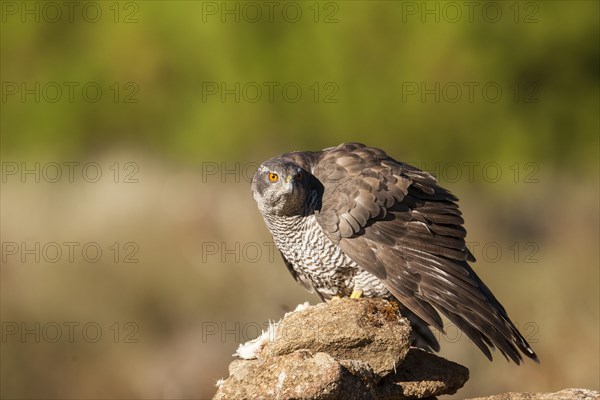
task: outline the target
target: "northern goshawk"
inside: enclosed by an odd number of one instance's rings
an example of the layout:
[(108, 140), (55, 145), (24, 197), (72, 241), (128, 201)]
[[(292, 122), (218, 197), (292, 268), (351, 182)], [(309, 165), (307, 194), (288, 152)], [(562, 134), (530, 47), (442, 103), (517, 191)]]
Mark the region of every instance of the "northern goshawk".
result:
[(468, 261), (476, 261), (464, 242), (466, 234), (456, 197), (440, 186), (431, 174), (393, 159), (382, 150), (354, 142), (314, 152), (293, 152), (280, 155), (261, 164), (253, 178), (252, 185), (253, 196), (291, 275), (308, 290), (317, 293), (323, 301), (336, 297), (383, 297), (398, 303), (401, 313), (410, 320), (415, 336), (415, 345), (438, 351), (440, 345), (428, 326), (432, 326), (443, 332), (443, 323), (439, 311), (470, 338), (488, 358), (492, 359), (490, 349), (498, 348), (503, 355), (518, 364), (522, 361), (521, 353), (538, 362), (537, 356), (512, 322), (503, 307), (469, 265)]

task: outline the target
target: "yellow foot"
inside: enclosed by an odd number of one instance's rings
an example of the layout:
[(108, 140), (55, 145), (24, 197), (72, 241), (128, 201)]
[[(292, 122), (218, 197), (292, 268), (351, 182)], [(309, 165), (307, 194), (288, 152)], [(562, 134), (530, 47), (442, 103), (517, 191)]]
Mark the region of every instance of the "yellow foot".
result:
[(354, 299), (358, 299), (362, 297), (363, 291), (361, 290), (357, 290), (355, 289), (350, 296), (350, 298)]

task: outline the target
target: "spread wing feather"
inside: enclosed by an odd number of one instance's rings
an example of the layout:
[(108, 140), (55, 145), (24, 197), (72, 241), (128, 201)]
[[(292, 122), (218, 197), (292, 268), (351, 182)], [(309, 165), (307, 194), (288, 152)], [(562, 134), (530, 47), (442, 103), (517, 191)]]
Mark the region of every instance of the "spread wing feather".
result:
[(537, 361), (536, 355), (508, 317), (505, 310), (467, 263), (475, 259), (465, 245), (466, 233), (456, 197), (438, 185), (436, 179), (428, 173), (391, 159), (381, 150), (354, 143), (349, 143), (317, 152), (289, 153), (283, 156), (294, 161), (315, 176), (323, 185), (321, 204), (316, 217), (324, 233), (360, 266), (382, 280), (393, 295), (404, 305), (427, 323), (443, 331), (443, 324), (438, 311), (469, 336), (487, 357), (491, 359), (490, 349), (498, 348), (502, 354), (518, 364), (523, 359), (520, 352)]

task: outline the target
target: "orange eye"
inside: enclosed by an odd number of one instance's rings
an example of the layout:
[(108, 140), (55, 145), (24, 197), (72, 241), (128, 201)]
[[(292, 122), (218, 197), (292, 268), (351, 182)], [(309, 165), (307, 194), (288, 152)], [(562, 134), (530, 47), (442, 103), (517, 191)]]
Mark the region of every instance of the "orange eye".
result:
[(278, 178), (279, 178), (277, 174), (272, 172), (270, 172), (268, 176), (269, 180), (269, 181), (273, 182), (277, 182)]

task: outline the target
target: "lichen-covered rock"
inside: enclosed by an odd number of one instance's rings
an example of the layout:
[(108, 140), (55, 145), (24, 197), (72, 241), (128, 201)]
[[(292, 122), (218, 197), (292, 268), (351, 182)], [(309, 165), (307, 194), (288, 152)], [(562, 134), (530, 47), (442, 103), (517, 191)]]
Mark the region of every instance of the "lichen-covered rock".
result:
[(551, 393), (512, 393), (512, 392), (485, 397), (481, 397), (470, 399), (468, 400), (600, 400), (600, 392), (586, 389), (565, 389), (560, 391)]
[(288, 354), (299, 349), (308, 349), (318, 352), (324, 352), (339, 360), (359, 360), (367, 363), (378, 377), (382, 377), (393, 371), (397, 364), (401, 362), (410, 348), (410, 326), (407, 320), (399, 317), (395, 305), (384, 300), (376, 299), (365, 299), (357, 300), (345, 298), (319, 304), (302, 311), (294, 312), (280, 322), (274, 341), (265, 346), (264, 355), (269, 356)]
[(340, 299), (288, 314), (278, 325), (274, 340), (256, 352), (257, 360), (234, 360), (229, 367), (230, 377), (220, 383), (215, 399), (257, 399), (261, 398), (329, 400), (340, 399), (415, 399), (454, 393), (468, 380), (468, 370), (464, 367), (427, 352), (410, 347), (410, 326), (406, 320), (398, 316), (397, 309), (387, 301), (379, 299)]
[[(314, 306), (304, 305), (294, 312), (288, 313), (282, 321), (272, 325), (263, 337), (238, 350), (237, 354), (248, 359), (233, 361), (229, 367), (230, 378), (218, 382), (219, 388), (214, 398), (219, 400), (232, 399), (373, 400), (433, 399), (437, 396), (456, 393), (470, 377), (467, 368), (420, 349), (410, 347), (410, 327), (407, 321), (399, 316), (395, 307), (383, 299), (339, 299)], [(508, 393), (469, 400), (600, 400), (600, 392), (584, 389), (567, 389), (554, 393)]]
[(378, 399), (391, 399), (408, 398), (415, 399), (426, 398), (443, 394), (454, 394), (465, 384), (469, 377), (469, 370), (465, 367), (418, 348), (411, 348), (404, 360), (398, 367), (396, 372), (389, 375), (379, 384)]
[(214, 399), (312, 399), (316, 400), (337, 399), (359, 399), (372, 398), (369, 387), (364, 385), (336, 360), (327, 354), (320, 353), (313, 354), (307, 350), (299, 350), (289, 354), (263, 359), (238, 362), (234, 372), (221, 387)]

